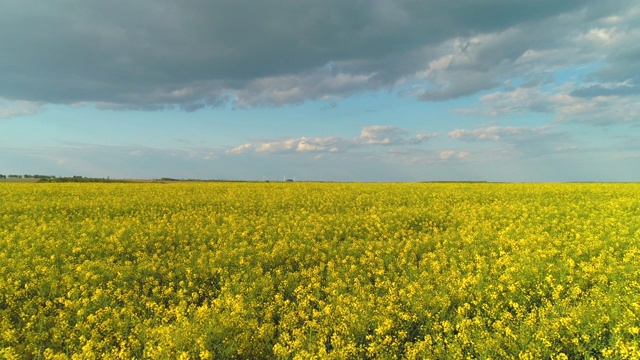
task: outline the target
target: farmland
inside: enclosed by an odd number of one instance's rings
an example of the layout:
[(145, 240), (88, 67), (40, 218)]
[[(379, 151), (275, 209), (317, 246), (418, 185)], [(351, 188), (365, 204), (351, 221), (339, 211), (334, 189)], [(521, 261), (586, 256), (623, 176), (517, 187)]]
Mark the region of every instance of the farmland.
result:
[(0, 358), (180, 358), (184, 359), (245, 358), (529, 358), (640, 358), (640, 184), (462, 184), (202, 183), (0, 183)]

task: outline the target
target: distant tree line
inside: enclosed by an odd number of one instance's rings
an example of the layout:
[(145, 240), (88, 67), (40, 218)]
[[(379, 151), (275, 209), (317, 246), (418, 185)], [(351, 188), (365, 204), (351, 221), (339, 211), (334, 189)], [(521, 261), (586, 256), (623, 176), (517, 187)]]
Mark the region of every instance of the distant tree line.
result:
[[(105, 178), (101, 178), (77, 176), (60, 176), (58, 177), (54, 175), (30, 175), (32, 174), (17, 175), (13, 174), (9, 175), (0, 174), (0, 180), (5, 179), (35, 179), (39, 182), (97, 182), (108, 183), (136, 182), (138, 180), (126, 179), (112, 179), (109, 177)], [(246, 180), (236, 180), (214, 179), (195, 179), (187, 178), (189, 179), (181, 178), (181, 179), (166, 177), (150, 179), (149, 181), (164, 182), (246, 182)]]
[(17, 175), (13, 174), (9, 175), (0, 174), (0, 179), (35, 179), (39, 182), (124, 182), (127, 180), (116, 180), (108, 178), (94, 178), (79, 176), (63, 177), (59, 177), (52, 175), (33, 175), (29, 174), (21, 175)]
[(0, 174), (0, 179), (47, 179), (56, 178), (56, 176), (52, 175), (32, 175), (28, 174), (22, 175), (17, 175), (13, 174), (7, 175)]
[(122, 179), (99, 178), (95, 178), (78, 176), (71, 177), (65, 177), (49, 178), (37, 180), (40, 182), (104, 182), (102, 183), (111, 182), (109, 183), (118, 182), (130, 182), (130, 181)]

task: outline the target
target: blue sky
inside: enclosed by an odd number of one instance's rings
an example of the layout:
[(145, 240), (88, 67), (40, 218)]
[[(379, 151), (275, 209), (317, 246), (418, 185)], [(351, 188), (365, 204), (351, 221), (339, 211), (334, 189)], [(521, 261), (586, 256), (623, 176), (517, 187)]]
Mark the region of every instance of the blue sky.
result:
[(384, 181), (477, 180), (486, 181), (640, 181), (640, 5), (635, 1), (509, 1), (499, 0), (424, 1), (384, 0), (360, 1), (238, 1), (180, 2), (160, 0), (93, 2), (84, 1), (0, 0), (0, 174), (35, 174), (122, 178), (183, 178), (245, 180), (282, 180), (283, 175), (297, 180)]

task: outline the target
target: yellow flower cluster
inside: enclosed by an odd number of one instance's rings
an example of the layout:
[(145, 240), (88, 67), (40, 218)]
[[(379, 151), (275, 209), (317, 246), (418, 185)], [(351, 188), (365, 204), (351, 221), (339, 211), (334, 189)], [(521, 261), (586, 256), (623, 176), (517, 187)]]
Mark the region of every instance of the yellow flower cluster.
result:
[(48, 183), (6, 183), (0, 187), (0, 358), (69, 359), (132, 358), (227, 359), (241, 358), (328, 359), (365, 358), (402, 359), (445, 358), (617, 358), (640, 359), (640, 184), (450, 184), (228, 183)]

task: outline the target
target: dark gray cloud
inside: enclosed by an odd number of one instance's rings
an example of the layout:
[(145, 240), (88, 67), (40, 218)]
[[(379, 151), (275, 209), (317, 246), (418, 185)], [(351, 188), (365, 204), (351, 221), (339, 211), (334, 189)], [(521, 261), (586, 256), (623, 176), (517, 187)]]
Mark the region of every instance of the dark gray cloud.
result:
[[(533, 48), (547, 50), (560, 45), (565, 32), (581, 24), (587, 27), (602, 19), (620, 15), (634, 3), (625, 1), (553, 0), (523, 1), (498, 0), (432, 1), (404, 0), (347, 1), (339, 0), (317, 1), (308, 0), (240, 1), (233, 0), (177, 2), (168, 0), (110, 1), (67, 0), (54, 2), (41, 0), (0, 0), (0, 98), (41, 103), (92, 103), (105, 108), (130, 108), (153, 109), (176, 106), (189, 111), (208, 106), (218, 106), (232, 100), (239, 106), (270, 106), (328, 97), (344, 97), (359, 91), (394, 87), (406, 81), (417, 81), (420, 85), (413, 94), (425, 100), (441, 100), (469, 94), (494, 87), (507, 76), (520, 73), (535, 79), (534, 64), (522, 73), (522, 55)], [(624, 77), (624, 71), (638, 64), (633, 55), (637, 49), (609, 56), (612, 64), (626, 64), (625, 70), (603, 68), (600, 77)]]

